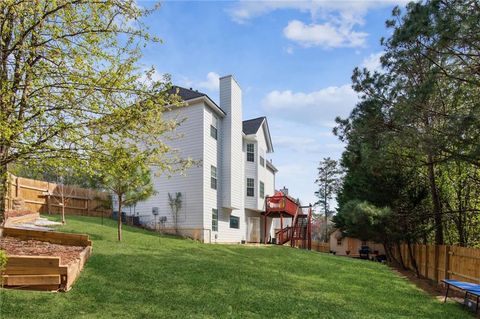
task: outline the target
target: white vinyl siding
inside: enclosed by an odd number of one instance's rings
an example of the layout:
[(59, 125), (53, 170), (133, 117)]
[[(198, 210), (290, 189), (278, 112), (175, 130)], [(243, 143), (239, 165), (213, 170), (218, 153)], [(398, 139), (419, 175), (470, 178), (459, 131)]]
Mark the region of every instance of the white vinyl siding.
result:
[[(264, 200), (265, 196), (270, 196), (274, 194), (274, 176), (273, 172), (269, 169), (266, 164), (264, 165), (257, 165), (257, 173), (256, 177), (259, 182), (259, 188), (260, 186), (260, 180), (264, 185), (264, 196), (262, 197), (259, 190), (258, 197), (256, 200), (256, 204), (259, 210), (264, 210), (265, 201)], [(262, 126), (257, 133), (257, 147), (258, 157), (266, 159), (267, 155), (267, 142), (264, 129)]]
[[(175, 174), (169, 178), (167, 175), (162, 173), (158, 175), (156, 169), (152, 167), (152, 181), (156, 194), (144, 201), (137, 203), (135, 210), (139, 215), (141, 222), (149, 226), (153, 226), (154, 217), (152, 214), (152, 207), (158, 207), (158, 213), (157, 221), (163, 217), (167, 219), (163, 226), (169, 229), (173, 227), (172, 219), (172, 214), (168, 199), (168, 193), (173, 194), (177, 192), (182, 193), (182, 207), (178, 216), (178, 229), (202, 229), (204, 224), (203, 209), (204, 196), (203, 187), (203, 167), (193, 166), (186, 171), (184, 175), (179, 174)], [(195, 160), (203, 160), (203, 122), (197, 120), (202, 118), (203, 108), (203, 102), (183, 108), (179, 111), (166, 112), (164, 115), (165, 120), (182, 119), (186, 118), (177, 128), (175, 134), (181, 137), (168, 141), (167, 144), (173, 148), (179, 150), (179, 156), (183, 158), (189, 157)]]
[[(205, 105), (203, 114), (204, 132), (203, 148), (204, 150), (203, 165), (204, 179), (203, 181), (204, 197), (203, 211), (204, 215), (204, 228), (213, 231), (212, 226), (212, 208), (217, 209), (217, 219), (221, 217), (221, 211), (218, 198), (222, 186), (219, 166), (221, 165), (219, 158), (220, 158), (221, 144), (210, 136), (211, 124), (216, 122), (218, 137), (220, 140), (222, 131), (221, 118), (218, 118), (209, 107)], [(214, 175), (216, 178), (216, 188), (212, 187)], [(206, 238), (206, 242), (213, 241), (214, 237), (210, 238)], [(210, 236), (211, 232), (207, 231), (205, 236)], [(217, 220), (217, 229), (219, 226), (219, 221)], [(214, 119), (217, 117), (218, 120)]]
[[(273, 194), (274, 186), (274, 174), (267, 166), (266, 148), (263, 130), (259, 130), (256, 137), (242, 135), (242, 103), (241, 91), (234, 79), (228, 76), (220, 79), (220, 106), (226, 114), (222, 114), (204, 101), (189, 105), (178, 110), (165, 113), (165, 119), (185, 119), (174, 133), (181, 137), (168, 142), (169, 146), (179, 150), (179, 155), (183, 158), (191, 158), (198, 161), (199, 165), (194, 166), (186, 171), (186, 176), (177, 174), (169, 178), (164, 174), (152, 177), (157, 194), (146, 201), (138, 203), (136, 209), (143, 221), (148, 220), (153, 221), (152, 208), (158, 207), (159, 214), (157, 221), (163, 217), (167, 218), (165, 227), (171, 227), (172, 217), (168, 201), (168, 193), (173, 194), (179, 191), (182, 195), (182, 207), (178, 221), (179, 228), (194, 230), (201, 233), (205, 242), (239, 243), (242, 239), (246, 241), (248, 217), (260, 220), (260, 212), (263, 208), (263, 200), (259, 197), (260, 181), (264, 183), (264, 196)], [(249, 184), (253, 189), (253, 196), (247, 196), (247, 178), (253, 180)], [(252, 161), (247, 161), (247, 144), (254, 145), (249, 147)], [(153, 168), (151, 173), (156, 173)]]
[[(243, 214), (244, 202), (244, 163), (242, 122), (243, 118), (242, 103), (242, 91), (235, 79), (231, 76), (220, 77), (220, 86), (219, 95), (220, 107), (224, 110), (226, 114), (221, 121), (221, 131), (219, 134), (219, 138), (221, 146), (221, 166), (217, 165), (220, 169), (220, 178), (219, 182), (221, 186), (219, 194), (221, 199), (220, 205), (224, 208), (231, 210), (233, 209), (234, 214)], [(226, 226), (228, 227), (228, 218)]]

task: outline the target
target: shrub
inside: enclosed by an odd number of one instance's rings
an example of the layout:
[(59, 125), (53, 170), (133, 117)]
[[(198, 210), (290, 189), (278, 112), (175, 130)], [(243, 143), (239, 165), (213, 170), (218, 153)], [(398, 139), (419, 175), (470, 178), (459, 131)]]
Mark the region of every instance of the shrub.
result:
[(7, 256), (5, 252), (1, 250), (0, 251), (0, 274), (2, 273), (6, 265), (7, 261)]

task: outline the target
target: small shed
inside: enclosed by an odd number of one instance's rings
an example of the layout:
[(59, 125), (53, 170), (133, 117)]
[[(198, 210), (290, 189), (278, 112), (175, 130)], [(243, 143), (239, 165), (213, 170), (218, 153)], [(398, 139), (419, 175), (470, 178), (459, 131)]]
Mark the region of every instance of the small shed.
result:
[(382, 255), (386, 253), (382, 244), (371, 241), (363, 241), (357, 238), (348, 237), (344, 237), (340, 229), (337, 229), (330, 234), (330, 251), (335, 253), (336, 255), (345, 256), (355, 257), (359, 257), (359, 251), (362, 246), (368, 246), (372, 254)]

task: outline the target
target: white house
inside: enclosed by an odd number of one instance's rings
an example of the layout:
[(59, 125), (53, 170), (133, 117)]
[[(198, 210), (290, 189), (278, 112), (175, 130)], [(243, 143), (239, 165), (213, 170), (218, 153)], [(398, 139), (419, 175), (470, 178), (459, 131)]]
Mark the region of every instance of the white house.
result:
[[(259, 242), (263, 235), (263, 219), (259, 217), (264, 209), (265, 196), (274, 195), (276, 167), (266, 157), (274, 151), (268, 125), (267, 119), (263, 117), (243, 121), (242, 113), (242, 90), (232, 75), (220, 77), (219, 106), (204, 93), (180, 87), (173, 88), (188, 105), (182, 109), (165, 113), (165, 118), (178, 117), (186, 120), (175, 130), (181, 137), (169, 142), (172, 147), (178, 149), (181, 155), (199, 161), (200, 165), (188, 169), (185, 175), (162, 176), (154, 176), (154, 184), (157, 194), (145, 201), (138, 203), (135, 208), (135, 214), (139, 215), (142, 223), (152, 226), (157, 225), (167, 231), (173, 231), (172, 212), (169, 202), (169, 194), (173, 196), (177, 193), (181, 193), (181, 205), (177, 225), (178, 233), (207, 242)], [(270, 233), (274, 231), (273, 226), (269, 225)], [(157, 216), (152, 215), (152, 211), (158, 212)]]

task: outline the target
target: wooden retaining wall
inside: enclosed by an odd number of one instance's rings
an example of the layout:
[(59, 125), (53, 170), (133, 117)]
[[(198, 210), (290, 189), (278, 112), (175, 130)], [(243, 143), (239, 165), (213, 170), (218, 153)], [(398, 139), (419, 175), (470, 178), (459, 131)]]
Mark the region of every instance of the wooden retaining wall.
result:
[(3, 283), (6, 287), (13, 288), (35, 290), (62, 291), (68, 291), (78, 277), (82, 269), (92, 252), (92, 243), (87, 235), (73, 234), (20, 229), (12, 228), (4, 228), (2, 232), (2, 236), (15, 237), (22, 240), (30, 239), (65, 245), (83, 246), (84, 248), (76, 261), (66, 265), (60, 264), (60, 257), (51, 256), (30, 256), (8, 255), (7, 264), (2, 276)]
[(26, 229), (14, 228), (3, 228), (3, 237), (15, 237), (24, 240), (29, 240), (29, 239), (48, 242), (61, 245), (80, 246), (86, 247), (92, 245), (88, 235), (57, 232), (47, 231), (42, 231)]
[[(439, 282), (443, 279), (452, 279), (476, 283), (480, 283), (480, 249), (456, 246), (440, 245), (430, 245), (412, 244), (412, 253), (417, 264), (419, 272), (422, 277), (430, 279)], [(415, 269), (406, 244), (402, 244), (399, 249), (394, 249), (394, 254), (396, 259), (402, 258), (406, 267), (414, 271)]]
[(63, 194), (65, 205), (65, 213), (72, 215), (103, 216), (108, 217), (111, 215), (111, 209), (102, 208), (104, 202), (102, 200), (107, 199), (110, 195), (106, 192), (72, 186), (63, 185), (37, 180), (19, 177), (9, 173), (7, 189), (7, 194), (5, 206), (7, 211), (14, 209), (14, 200), (18, 199), (22, 199), (25, 205), (25, 210), (37, 213), (50, 213), (57, 214), (61, 213), (62, 202), (61, 195)]

